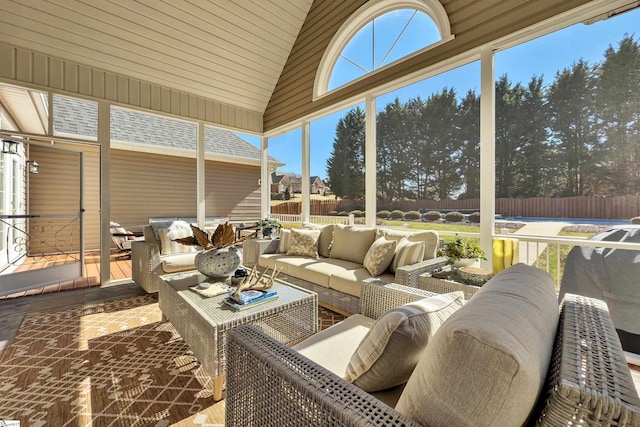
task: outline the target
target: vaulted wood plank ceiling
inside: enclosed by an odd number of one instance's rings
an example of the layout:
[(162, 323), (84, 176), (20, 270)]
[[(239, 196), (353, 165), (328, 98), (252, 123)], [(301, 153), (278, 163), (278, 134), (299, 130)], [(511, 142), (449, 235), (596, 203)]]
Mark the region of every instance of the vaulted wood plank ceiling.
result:
[(263, 113), (310, 7), (312, 0), (67, 0), (1, 0), (0, 5), (0, 39), (12, 45), (125, 75), (205, 97), (250, 110)]

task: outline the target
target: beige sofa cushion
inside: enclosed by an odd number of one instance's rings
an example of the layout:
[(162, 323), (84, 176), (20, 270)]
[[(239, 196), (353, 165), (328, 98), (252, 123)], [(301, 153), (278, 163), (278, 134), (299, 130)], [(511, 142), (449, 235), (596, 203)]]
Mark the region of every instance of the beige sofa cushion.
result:
[(195, 270), (194, 261), (197, 252), (190, 252), (188, 253), (184, 253), (162, 256), (161, 259), (162, 268), (165, 273), (172, 273), (190, 270)]
[(436, 231), (428, 230), (412, 231), (414, 230), (401, 230), (384, 228), (380, 228), (376, 231), (378, 236), (384, 236), (388, 239), (398, 241), (403, 237), (407, 237), (411, 241), (415, 242), (422, 241), (425, 243), (425, 251), (423, 257), (424, 260), (432, 259), (436, 257), (437, 248), (439, 240), (439, 235)]
[(354, 269), (338, 271), (334, 271), (331, 276), (329, 282), (329, 287), (336, 290), (356, 297), (360, 297), (362, 293), (362, 283), (363, 281), (372, 277), (366, 268), (362, 267)]
[(323, 257), (329, 257), (331, 245), (332, 245), (334, 232), (334, 224), (324, 225), (309, 223), (303, 223), (303, 228), (308, 229), (321, 230), (321, 232), (318, 243), (318, 254)]
[(383, 236), (376, 239), (367, 252), (364, 259), (363, 264), (372, 276), (378, 276), (386, 270), (393, 259), (396, 246), (396, 242), (392, 240), (388, 240)]
[(345, 371), (352, 355), (361, 341), (376, 321), (361, 314), (354, 314), (339, 323), (317, 333), (306, 339), (292, 348), (340, 377), (344, 376)]
[(366, 391), (371, 392), (387, 389), (407, 382), (430, 339), (449, 316), (464, 304), (464, 295), (462, 291), (434, 296), (413, 302), (390, 310), (379, 318), (361, 342), (351, 358), (346, 371), (345, 379)]
[(398, 241), (393, 258), (389, 266), (389, 270), (394, 273), (395, 273), (398, 268), (403, 266), (415, 264), (423, 260), (424, 250), (424, 242), (420, 241), (418, 242), (413, 242), (404, 237)]
[(395, 408), (422, 425), (444, 425), (467, 426), (487, 425), (516, 426), (524, 425), (532, 411), (543, 386), (551, 355), (559, 314), (556, 291), (551, 276), (542, 270), (522, 264), (518, 264), (497, 275), (481, 288), (467, 304), (452, 314), (427, 345)]
[(158, 228), (158, 237), (160, 241), (161, 254), (166, 255), (191, 252), (196, 252), (196, 248), (194, 246), (184, 245), (176, 242), (173, 240), (194, 235), (189, 224), (183, 221), (175, 221), (167, 228)]
[(286, 254), (289, 256), (307, 256), (313, 258), (318, 258), (318, 242), (321, 231), (319, 230), (305, 230), (291, 229), (291, 235), (290, 244)]
[(334, 229), (333, 243), (330, 252), (330, 258), (334, 258), (341, 259), (358, 263), (362, 265), (366, 254), (370, 247), (374, 243), (376, 233), (375, 228), (369, 227), (360, 227), (340, 225), (336, 225)]

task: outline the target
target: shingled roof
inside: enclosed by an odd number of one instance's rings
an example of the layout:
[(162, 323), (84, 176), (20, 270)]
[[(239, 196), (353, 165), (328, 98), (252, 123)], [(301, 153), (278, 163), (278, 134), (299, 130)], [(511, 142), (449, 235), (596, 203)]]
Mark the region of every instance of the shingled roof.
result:
[[(175, 149), (174, 155), (178, 154), (178, 150), (196, 150), (197, 124), (175, 119), (118, 108), (112, 108), (111, 113), (111, 140), (123, 142), (117, 147), (127, 149), (127, 143), (131, 143), (129, 148), (134, 149), (137, 144), (146, 145), (150, 147)], [(54, 127), (56, 134), (67, 134), (91, 136), (97, 137), (97, 105), (94, 103), (61, 96), (55, 96), (53, 106), (55, 111), (54, 118)], [(260, 161), (260, 149), (232, 132), (223, 130), (210, 126), (205, 126), (205, 154)], [(270, 162), (282, 165), (278, 160), (270, 156)]]

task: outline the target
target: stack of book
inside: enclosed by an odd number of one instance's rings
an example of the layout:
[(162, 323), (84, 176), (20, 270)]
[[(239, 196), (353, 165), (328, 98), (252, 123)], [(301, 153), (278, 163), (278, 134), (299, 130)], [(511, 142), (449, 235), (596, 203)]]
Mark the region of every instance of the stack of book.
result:
[(270, 289), (264, 290), (245, 290), (241, 291), (240, 298), (236, 299), (234, 297), (234, 292), (230, 293), (227, 298), (223, 299), (223, 303), (235, 310), (241, 310), (249, 308), (259, 304), (267, 302), (277, 298), (277, 291)]

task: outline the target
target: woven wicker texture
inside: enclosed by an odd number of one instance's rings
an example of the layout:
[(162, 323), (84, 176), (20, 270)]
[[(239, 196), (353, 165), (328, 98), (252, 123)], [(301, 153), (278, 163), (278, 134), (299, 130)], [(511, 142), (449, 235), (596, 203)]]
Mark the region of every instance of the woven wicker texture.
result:
[(410, 302), (436, 295), (435, 293), (430, 292), (396, 284), (390, 284), (380, 280), (372, 279), (364, 281), (362, 297), (360, 299), (360, 305), (359, 312), (364, 315), (370, 318), (377, 319), (390, 309), (403, 305)]
[(243, 260), (242, 264), (246, 266), (251, 267), (258, 264), (258, 259), (261, 254), (266, 253), (276, 253), (279, 245), (279, 240), (275, 239), (272, 240), (268, 239), (246, 239), (243, 244)]
[[(228, 333), (228, 352), (229, 356), (226, 409), (227, 426), (358, 426), (370, 425), (389, 426), (416, 425), (393, 409), (287, 347), (275, 341), (251, 326), (244, 326)], [(640, 403), (616, 333), (605, 305), (600, 301), (583, 297), (567, 296), (562, 308), (554, 352), (547, 377), (547, 394), (541, 397), (531, 417), (532, 421), (547, 426), (640, 426)], [(365, 286), (363, 301), (376, 301), (387, 302), (393, 299), (366, 295), (369, 291), (384, 293), (402, 291), (394, 285), (377, 285), (372, 283)], [(381, 311), (380, 307), (372, 308), (373, 312)]]
[(227, 377), (226, 425), (242, 427), (285, 426), (410, 426), (416, 425), (391, 408), (355, 386), (302, 356), (293, 350), (271, 339), (249, 325), (230, 331), (228, 342), (229, 363), (228, 370), (234, 374)]
[(432, 277), (430, 273), (424, 273), (419, 276), (418, 288), (435, 293), (446, 293), (458, 291), (464, 292), (465, 300), (469, 300), (480, 288), (480, 287), (463, 284), (451, 280)]
[(587, 426), (640, 426), (640, 402), (616, 332), (605, 303), (599, 300), (568, 294), (564, 300), (550, 372), (548, 376), (547, 393), (543, 414), (537, 422), (544, 426), (574, 425)]
[(226, 295), (204, 298), (199, 294), (187, 288), (205, 279), (199, 273), (179, 273), (179, 274), (163, 276), (159, 291), (159, 305), (164, 315), (168, 318), (210, 375), (217, 376), (224, 373), (225, 359), (225, 345), (226, 333), (231, 329), (242, 324), (251, 323), (278, 341), (289, 344), (304, 338), (317, 332), (317, 296), (307, 290), (276, 280), (273, 287), (278, 292), (278, 298), (243, 311), (235, 311), (221, 307), (221, 302)]

